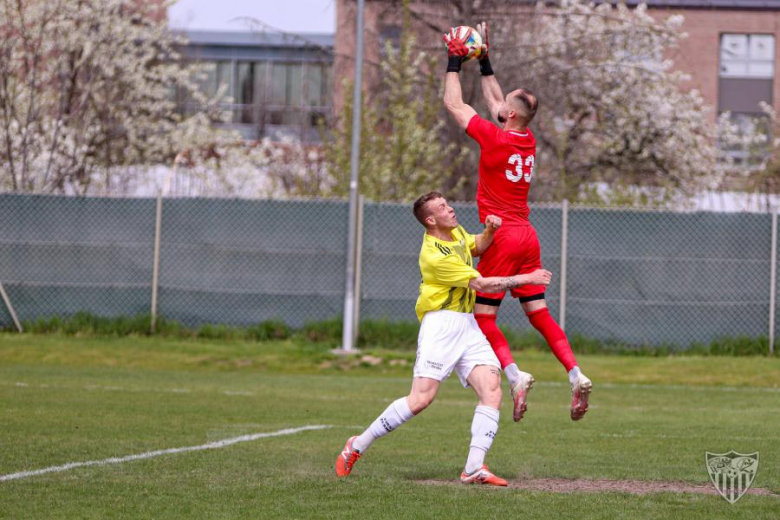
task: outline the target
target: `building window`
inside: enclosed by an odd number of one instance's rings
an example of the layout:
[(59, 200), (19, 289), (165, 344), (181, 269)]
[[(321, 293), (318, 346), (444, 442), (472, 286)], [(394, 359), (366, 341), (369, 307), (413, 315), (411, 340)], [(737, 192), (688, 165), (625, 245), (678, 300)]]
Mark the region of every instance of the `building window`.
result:
[[(771, 151), (771, 143), (769, 137), (772, 133), (771, 122), (768, 116), (739, 113), (731, 112), (729, 116), (730, 121), (735, 125), (737, 137), (739, 141), (735, 143), (721, 144), (721, 149), (726, 152), (728, 156), (732, 158), (735, 164), (750, 170), (760, 165), (765, 158)], [(756, 139), (756, 136), (766, 136), (765, 140), (761, 138)]]
[(225, 96), (232, 96), (232, 86), (233, 82), (232, 77), (232, 62), (228, 61), (213, 61), (209, 62), (199, 62), (203, 70), (196, 82), (200, 91), (210, 96), (214, 96), (224, 84), (225, 89)]
[(303, 73), (303, 65), (299, 63), (288, 63), (274, 62), (272, 66), (268, 107), (270, 124), (277, 125), (301, 125), (300, 114), (300, 109), (303, 103), (302, 89)]
[[(731, 121), (739, 128), (739, 134), (746, 137), (758, 134), (762, 134), (769, 138), (771, 131), (768, 118), (761, 108), (761, 102), (773, 105), (773, 86), (775, 63), (775, 36), (763, 34), (722, 34), (720, 44), (720, 65), (718, 91), (718, 113), (729, 112)], [(749, 167), (759, 164), (768, 152), (767, 146), (752, 144), (723, 146), (723, 148), (737, 163)]]
[(389, 42), (392, 49), (396, 50), (400, 49), (402, 35), (403, 33), (402, 27), (397, 25), (382, 25), (379, 30), (378, 40), (380, 48), (379, 50), (382, 57), (385, 57), (387, 52), (387, 43)]
[[(321, 120), (327, 116), (332, 105), (332, 63), (327, 62), (235, 61), (199, 61), (203, 68), (196, 81), (198, 89), (209, 97), (216, 95), (222, 89), (222, 109), (229, 114), (226, 122), (241, 125), (251, 125), (257, 128), (257, 134), (241, 130), (246, 135), (264, 135), (266, 125), (313, 128), (318, 126)], [(185, 114), (194, 113), (198, 107), (196, 101), (185, 95), (178, 98), (180, 105)]]
[(765, 102), (771, 105), (773, 101), (774, 56), (775, 42), (774, 35), (750, 34), (725, 34), (721, 35), (718, 110), (723, 113), (727, 111), (750, 114), (762, 114), (760, 103)]
[(321, 121), (327, 117), (327, 113), (331, 103), (331, 68), (330, 64), (318, 63), (308, 63), (305, 72), (304, 89), (308, 122), (304, 123), (314, 127), (319, 125)]
[(236, 76), (235, 111), (237, 115), (237, 122), (244, 124), (263, 124), (264, 107), (266, 103), (266, 87), (268, 62), (236, 62)]
[(721, 38), (720, 55), (720, 78), (755, 78), (772, 79), (774, 75), (774, 69), (775, 39), (774, 35), (758, 34), (723, 34)]

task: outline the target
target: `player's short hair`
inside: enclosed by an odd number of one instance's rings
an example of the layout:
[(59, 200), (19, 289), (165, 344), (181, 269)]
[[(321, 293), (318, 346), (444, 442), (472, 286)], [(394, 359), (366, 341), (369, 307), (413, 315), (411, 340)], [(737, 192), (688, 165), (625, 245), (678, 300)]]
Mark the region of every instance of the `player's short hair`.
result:
[(422, 225), (427, 227), (425, 223), (425, 219), (431, 213), (425, 208), (428, 201), (440, 198), (444, 198), (442, 194), (436, 191), (432, 191), (419, 197), (413, 204), (413, 212), (416, 218)]
[(523, 109), (523, 114), (521, 116), (527, 125), (534, 117), (538, 108), (538, 98), (529, 89), (520, 88), (517, 93), (512, 96)]

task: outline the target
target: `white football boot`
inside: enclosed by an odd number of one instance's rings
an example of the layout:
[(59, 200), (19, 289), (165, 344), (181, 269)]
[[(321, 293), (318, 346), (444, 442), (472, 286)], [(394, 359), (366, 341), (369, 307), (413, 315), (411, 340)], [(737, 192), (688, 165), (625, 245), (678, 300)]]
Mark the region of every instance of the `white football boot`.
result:
[(571, 418), (573, 421), (577, 421), (583, 418), (588, 409), (589, 398), (592, 388), (592, 381), (580, 372), (577, 376), (576, 380), (571, 386), (572, 390), (571, 413)]
[(511, 388), (511, 394), (513, 401), (513, 419), (516, 423), (521, 420), (527, 408), (526, 400), (527, 396), (535, 381), (533, 377), (530, 373), (519, 371), (520, 378), (517, 384)]

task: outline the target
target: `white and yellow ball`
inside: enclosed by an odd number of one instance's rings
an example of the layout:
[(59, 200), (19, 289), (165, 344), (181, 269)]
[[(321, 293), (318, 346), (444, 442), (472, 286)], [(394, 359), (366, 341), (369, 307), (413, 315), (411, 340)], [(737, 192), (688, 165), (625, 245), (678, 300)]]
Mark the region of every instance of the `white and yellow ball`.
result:
[(457, 37), (463, 40), (471, 30), (469, 37), (463, 41), (469, 52), (463, 62), (467, 61), (471, 59), (479, 59), (482, 54), (483, 49), (482, 47), (483, 43), (481, 35), (473, 28), (466, 26), (459, 26), (454, 28), (455, 34)]

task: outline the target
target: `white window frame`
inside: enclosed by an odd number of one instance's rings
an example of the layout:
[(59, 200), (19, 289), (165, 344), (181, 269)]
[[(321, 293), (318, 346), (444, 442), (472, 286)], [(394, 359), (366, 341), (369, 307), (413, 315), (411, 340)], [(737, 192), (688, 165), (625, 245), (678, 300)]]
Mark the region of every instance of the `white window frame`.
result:
[[(727, 78), (774, 79), (775, 70), (775, 49), (776, 43), (774, 34), (756, 33), (722, 33), (720, 38), (719, 49), (720, 62), (719, 67), (719, 78)], [(765, 49), (769, 51), (762, 54)]]

